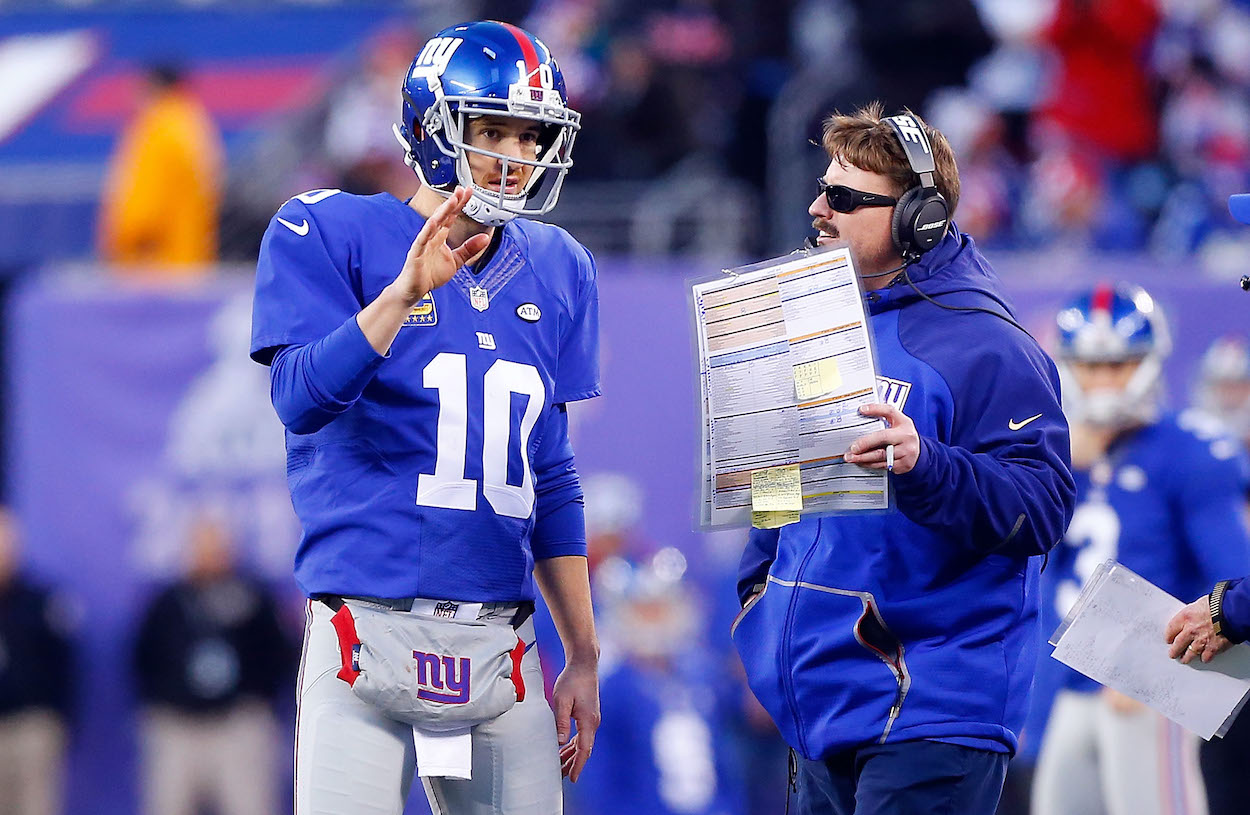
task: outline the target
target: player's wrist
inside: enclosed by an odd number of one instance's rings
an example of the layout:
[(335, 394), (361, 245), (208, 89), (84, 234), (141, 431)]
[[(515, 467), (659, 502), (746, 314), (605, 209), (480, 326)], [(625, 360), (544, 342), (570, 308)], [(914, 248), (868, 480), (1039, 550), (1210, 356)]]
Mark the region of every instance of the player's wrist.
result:
[(422, 300), (428, 292), (422, 290), (418, 287), (407, 286), (394, 282), (385, 287), (378, 299), (385, 299), (386, 302), (391, 303), (398, 309), (403, 309), (405, 313)]
[(1227, 636), (1227, 622), (1223, 608), (1224, 596), (1231, 582), (1227, 579), (1218, 582), (1208, 597), (1208, 605), (1214, 634)]
[(580, 645), (565, 646), (566, 666), (597, 669), (600, 653), (598, 642), (594, 641)]

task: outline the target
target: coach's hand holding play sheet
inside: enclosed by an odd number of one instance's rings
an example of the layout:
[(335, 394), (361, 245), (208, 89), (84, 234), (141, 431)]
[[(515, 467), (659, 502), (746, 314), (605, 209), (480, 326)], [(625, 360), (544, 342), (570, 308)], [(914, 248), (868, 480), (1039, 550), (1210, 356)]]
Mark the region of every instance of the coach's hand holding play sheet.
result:
[(1214, 662), (1182, 664), (1170, 658), (1166, 647), (1161, 646), (1164, 627), (1184, 604), (1115, 561), (1107, 561), (1096, 570), (1051, 640), (1054, 658), (1104, 685), (1143, 702), (1180, 725), (1207, 740), (1226, 733), (1250, 693), (1250, 646), (1236, 645)]
[(850, 251), (842, 246), (823, 250), (805, 251), (747, 266), (693, 287), (703, 419), (702, 524), (715, 526), (746, 523), (766, 529), (794, 522), (803, 514), (889, 507), (888, 473), (844, 462), (842, 458), (853, 440), (886, 426), (882, 419), (861, 415), (860, 408), (878, 401), (874, 355), (861, 292)]

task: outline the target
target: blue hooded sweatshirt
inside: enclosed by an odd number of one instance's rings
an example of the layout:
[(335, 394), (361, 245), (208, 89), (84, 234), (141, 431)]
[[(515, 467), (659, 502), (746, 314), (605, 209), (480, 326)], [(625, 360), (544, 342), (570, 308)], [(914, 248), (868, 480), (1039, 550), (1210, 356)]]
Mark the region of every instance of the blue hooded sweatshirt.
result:
[(809, 517), (777, 530), (752, 530), (741, 564), (738, 588), (744, 607), (732, 629), (752, 689), (791, 746), (809, 760), (871, 744), (926, 739), (1013, 754), (1026, 709), (1040, 642), (1038, 596), (1040, 560), (1061, 538), (1073, 512), (1075, 494), (1067, 423), (1060, 406), (1059, 381), (1053, 361), (1014, 320), (998, 279), (969, 237), (952, 229), (936, 247), (887, 288), (866, 294), (884, 398), (914, 421), (922, 447), (914, 470), (892, 476), (896, 507), (885, 512)]

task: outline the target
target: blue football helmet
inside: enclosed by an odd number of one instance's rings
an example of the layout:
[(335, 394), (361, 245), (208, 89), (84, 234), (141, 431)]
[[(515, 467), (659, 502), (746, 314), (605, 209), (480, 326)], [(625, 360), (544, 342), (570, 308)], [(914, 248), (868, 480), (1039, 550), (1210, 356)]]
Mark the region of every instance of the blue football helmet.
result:
[(1200, 367), (1200, 378), (1195, 396), (1195, 402), (1197, 407), (1221, 420), (1228, 430), (1243, 438), (1250, 438), (1250, 344), (1243, 337), (1229, 335), (1216, 340), (1203, 355)]
[[(580, 114), (569, 107), (563, 76), (548, 48), (541, 41), (514, 25), (492, 21), (467, 23), (446, 28), (426, 43), (403, 80), (403, 121), (394, 130), (405, 151), (405, 160), (425, 185), (446, 196), (458, 185), (468, 188), (473, 196), (463, 211), (479, 223), (500, 226), (518, 215), (537, 216), (555, 207), (567, 171), (571, 166), (571, 151), (580, 123)], [(467, 121), (485, 114), (527, 119), (541, 123), (536, 159), (520, 159), (467, 144)], [(510, 165), (524, 164), (535, 168), (524, 187), (513, 195), (474, 184), (467, 154), (471, 152), (501, 160), (504, 178)]]
[[(1162, 402), (1163, 364), (1171, 349), (1170, 335), (1162, 312), (1147, 292), (1138, 286), (1120, 283), (1115, 286), (1101, 285), (1077, 297), (1058, 314), (1059, 344), (1057, 360), (1062, 382), (1064, 408), (1069, 418), (1095, 425), (1115, 427), (1150, 423), (1156, 419)], [(1071, 369), (1073, 363), (1127, 362), (1137, 361), (1137, 367), (1122, 391), (1102, 390), (1087, 392), (1080, 387)]]
[(619, 557), (606, 558), (596, 569), (594, 586), (596, 610), (601, 619), (601, 631), (605, 654), (650, 658), (672, 657), (682, 652), (697, 638), (699, 613), (693, 592), (685, 579), (688, 565), (685, 556), (676, 547), (664, 547), (643, 563), (634, 563)]

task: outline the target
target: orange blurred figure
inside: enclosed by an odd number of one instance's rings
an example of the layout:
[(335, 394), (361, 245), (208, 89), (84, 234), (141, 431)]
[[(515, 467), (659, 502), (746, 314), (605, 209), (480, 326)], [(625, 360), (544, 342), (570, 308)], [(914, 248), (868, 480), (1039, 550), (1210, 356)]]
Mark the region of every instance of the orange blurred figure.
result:
[(100, 258), (133, 274), (180, 278), (198, 274), (217, 259), (219, 210), (223, 177), (223, 152), (220, 133), (202, 102), (191, 93), (178, 70), (163, 65), (149, 69), (140, 110), (125, 128), (110, 163), (101, 202), (98, 238)]

